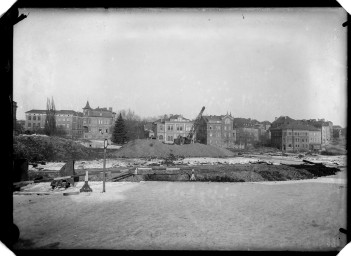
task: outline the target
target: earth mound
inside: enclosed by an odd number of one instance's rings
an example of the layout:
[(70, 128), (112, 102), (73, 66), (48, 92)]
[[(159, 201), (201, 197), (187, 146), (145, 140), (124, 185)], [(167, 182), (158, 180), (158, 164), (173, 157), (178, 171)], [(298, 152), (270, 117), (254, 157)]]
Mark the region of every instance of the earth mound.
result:
[(234, 153), (226, 149), (204, 144), (194, 143), (196, 144), (174, 145), (165, 144), (156, 140), (148, 140), (138, 139), (129, 142), (113, 155), (117, 157), (128, 158), (143, 158), (152, 157), (163, 158), (168, 157), (171, 153), (175, 156), (182, 157), (229, 157), (234, 156)]

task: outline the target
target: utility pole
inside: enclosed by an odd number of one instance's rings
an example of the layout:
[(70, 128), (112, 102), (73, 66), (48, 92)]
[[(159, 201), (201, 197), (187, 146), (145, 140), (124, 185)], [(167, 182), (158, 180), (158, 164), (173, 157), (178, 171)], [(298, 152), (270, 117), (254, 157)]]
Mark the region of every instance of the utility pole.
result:
[(105, 192), (105, 181), (106, 177), (105, 173), (106, 159), (106, 153), (107, 143), (107, 139), (104, 139), (104, 153), (103, 168), (103, 192)]

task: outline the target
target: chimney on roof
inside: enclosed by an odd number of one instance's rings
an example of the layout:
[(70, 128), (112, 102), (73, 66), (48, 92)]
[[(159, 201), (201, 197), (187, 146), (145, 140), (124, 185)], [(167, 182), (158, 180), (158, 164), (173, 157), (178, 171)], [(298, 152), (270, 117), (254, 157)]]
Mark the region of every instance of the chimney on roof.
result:
[(113, 112), (112, 111), (112, 107), (109, 107), (109, 111)]

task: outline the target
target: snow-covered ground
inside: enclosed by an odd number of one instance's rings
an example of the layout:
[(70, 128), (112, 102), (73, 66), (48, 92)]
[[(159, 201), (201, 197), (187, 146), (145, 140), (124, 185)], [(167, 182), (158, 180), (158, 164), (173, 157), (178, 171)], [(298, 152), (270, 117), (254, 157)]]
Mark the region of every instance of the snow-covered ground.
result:
[[(276, 165), (283, 164), (302, 164), (304, 159), (310, 161), (317, 163), (323, 163), (327, 166), (346, 166), (346, 156), (317, 156), (300, 158), (292, 156), (278, 156), (256, 155), (251, 155), (249, 156), (227, 158), (211, 158), (207, 157), (187, 158), (180, 160), (174, 161), (174, 163), (179, 164), (193, 165), (208, 164), (216, 165), (217, 164), (248, 164), (263, 161)], [(154, 159), (150, 160), (140, 159), (106, 159), (106, 168), (123, 167), (131, 167), (137, 165), (141, 165), (146, 166), (154, 164), (161, 164), (162, 159)], [(88, 169), (103, 168), (103, 159), (98, 160), (88, 161), (75, 161), (75, 170)], [(35, 169), (30, 164), (29, 169), (34, 170), (42, 169), (47, 170), (60, 170), (65, 163), (61, 162), (57, 163), (53, 162), (48, 162), (44, 165), (39, 164)]]
[[(324, 177), (306, 181), (277, 182), (275, 186), (267, 186), (269, 182), (262, 183), (168, 182), (106, 182), (106, 192), (102, 194), (102, 182), (88, 182), (93, 192), (67, 196), (63, 196), (61, 191), (47, 195), (14, 195), (14, 222), (20, 229), (20, 241), (13, 247), (18, 249), (33, 248), (47, 248), (53, 245), (59, 249), (161, 249), (180, 250), (184, 249), (225, 250), (297, 250), (301, 251), (312, 250), (340, 250), (346, 243), (346, 236), (338, 231), (340, 227), (346, 228), (346, 182), (332, 181), (333, 177), (327, 182)], [(50, 183), (35, 184), (35, 190), (46, 191), (50, 188)], [(80, 182), (69, 191), (77, 191), (83, 186), (84, 182)]]

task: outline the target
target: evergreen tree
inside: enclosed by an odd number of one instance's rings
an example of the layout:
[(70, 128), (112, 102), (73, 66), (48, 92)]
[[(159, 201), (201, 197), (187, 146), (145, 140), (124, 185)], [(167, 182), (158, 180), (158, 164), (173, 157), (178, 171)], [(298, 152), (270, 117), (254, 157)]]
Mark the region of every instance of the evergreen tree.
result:
[(120, 114), (117, 120), (116, 120), (112, 136), (112, 142), (119, 144), (123, 144), (127, 141), (127, 137), (126, 134), (127, 134), (125, 126), (124, 120), (122, 117), (121, 112)]

